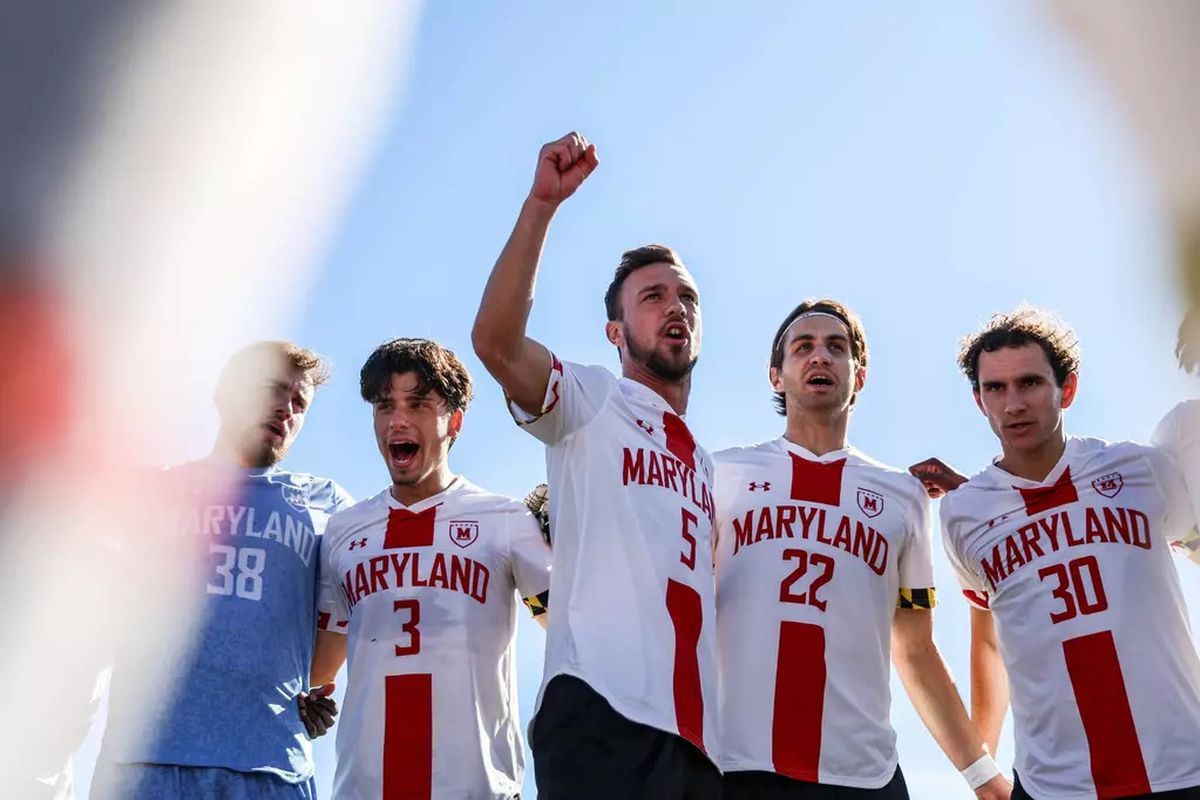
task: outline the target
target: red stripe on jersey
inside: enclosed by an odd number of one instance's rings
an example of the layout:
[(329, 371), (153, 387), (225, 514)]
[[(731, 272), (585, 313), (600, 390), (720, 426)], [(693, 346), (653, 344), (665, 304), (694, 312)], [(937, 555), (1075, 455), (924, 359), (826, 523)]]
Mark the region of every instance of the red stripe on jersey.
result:
[(328, 630), (331, 616), (329, 612), (318, 612), (317, 628), (320, 630)]
[(412, 800), (426, 800), (432, 796), (433, 719), (432, 714), (432, 674), (406, 674), (385, 676), (385, 719), (384, 723), (382, 797)]
[(434, 537), (434, 527), (437, 505), (419, 513), (415, 513), (405, 509), (390, 509), (383, 548), (387, 549), (432, 546)]
[(818, 782), (826, 675), (824, 630), (820, 626), (808, 623), (783, 621), (780, 628), (772, 729), (772, 757), (775, 771), (795, 779), (812, 782)]
[(669, 412), (663, 412), (663, 426), (666, 437), (666, 446), (669, 452), (691, 469), (695, 470), (695, 455), (696, 443), (685, 422), (678, 416)]
[(1065, 661), (1088, 744), (1091, 770), (1099, 800), (1151, 793), (1151, 789), (1113, 637), (1111, 631), (1103, 631), (1063, 641)]
[(963, 590), (963, 594), (970, 603), (982, 609), (986, 610), (990, 609), (990, 600), (989, 595), (985, 592), (977, 592), (973, 590)]
[(792, 466), (791, 499), (795, 500), (821, 503), (829, 505), (839, 505), (841, 501), (841, 487), (845, 458), (830, 462), (810, 461), (790, 452)]
[(1070, 469), (1068, 466), (1054, 485), (1029, 488), (1016, 487), (1021, 495), (1026, 508), (1027, 515), (1032, 516), (1065, 505), (1078, 502), (1078, 495), (1070, 475)]
[(674, 627), (675, 643), (673, 684), (674, 703), (679, 734), (704, 751), (703, 730), (703, 720), (704, 708), (697, 651), (702, 624), (702, 604), (700, 594), (692, 587), (668, 578), (666, 604)]

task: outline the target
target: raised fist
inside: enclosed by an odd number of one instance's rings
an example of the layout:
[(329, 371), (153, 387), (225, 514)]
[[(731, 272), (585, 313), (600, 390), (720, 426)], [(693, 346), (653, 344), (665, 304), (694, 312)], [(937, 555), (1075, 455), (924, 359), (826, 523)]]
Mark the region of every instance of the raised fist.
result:
[(967, 476), (963, 475), (937, 458), (930, 458), (909, 467), (909, 472), (920, 480), (930, 498), (936, 499), (957, 488), (968, 480)]
[(534, 199), (553, 205), (557, 205), (572, 195), (598, 165), (595, 146), (578, 133), (572, 132), (559, 139), (543, 146), (540, 151), (530, 196)]

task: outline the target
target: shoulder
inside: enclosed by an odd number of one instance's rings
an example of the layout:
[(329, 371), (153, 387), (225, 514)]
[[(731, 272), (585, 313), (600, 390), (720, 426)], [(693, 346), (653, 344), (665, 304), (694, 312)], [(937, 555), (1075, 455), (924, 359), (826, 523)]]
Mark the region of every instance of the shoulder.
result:
[(373, 496), (355, 504), (346, 507), (334, 513), (330, 518), (325, 531), (325, 536), (332, 539), (344, 532), (354, 530), (386, 516), (388, 489), (385, 489)]
[(921, 482), (905, 470), (881, 462), (853, 448), (847, 458), (847, 465), (864, 477), (869, 476), (870, 482), (882, 488), (910, 507), (913, 513), (923, 517), (931, 504)]
[(713, 460), (717, 467), (728, 466), (735, 466), (740, 464), (759, 463), (768, 458), (779, 455), (780, 452), (777, 439), (749, 445), (729, 447), (712, 453)]
[(348, 492), (342, 487), (330, 478), (314, 475), (309, 473), (278, 470), (270, 475), (270, 482), (284, 487), (285, 493), (294, 494), (303, 499), (305, 506), (332, 513), (348, 505), (353, 502)]

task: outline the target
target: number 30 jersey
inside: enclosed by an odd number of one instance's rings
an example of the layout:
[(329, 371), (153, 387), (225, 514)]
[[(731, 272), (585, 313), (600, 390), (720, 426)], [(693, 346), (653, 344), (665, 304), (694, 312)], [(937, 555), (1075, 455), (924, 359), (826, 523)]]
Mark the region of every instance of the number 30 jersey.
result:
[(851, 447), (819, 456), (781, 437), (771, 442), (716, 452), (717, 549), (716, 554), (718, 641), (720, 664), (721, 768), (726, 771), (765, 770), (808, 782), (877, 789), (891, 780), (897, 765), (896, 736), (889, 722), (891, 622), (897, 607), (930, 609), (934, 603), (929, 503), (919, 482), (910, 475), (878, 464)]
[(1191, 530), (1194, 520), (1182, 478), (1165, 454), (1140, 445), (1071, 437), (1060, 460), (1041, 484), (1022, 479), (992, 465), (943, 499), (941, 513), (946, 549), (969, 601), (993, 613), (1002, 657), (1009, 677), (1016, 747), (1015, 768), (1030, 795), (1051, 800), (1122, 797), (1200, 785), (1200, 662), (1189, 632), (1186, 609), (1168, 545)]
[(548, 599), (550, 552), (535, 521), (522, 503), (484, 491), (459, 477), (443, 492), (407, 507), (393, 499), (389, 488), (330, 520), (323, 548), (318, 624), (322, 630), (347, 634), (348, 682), (337, 729), (334, 797), (342, 799), (415, 798), (507, 798), (520, 792), (523, 766), (514, 665), (517, 591), (535, 614), (544, 613)]

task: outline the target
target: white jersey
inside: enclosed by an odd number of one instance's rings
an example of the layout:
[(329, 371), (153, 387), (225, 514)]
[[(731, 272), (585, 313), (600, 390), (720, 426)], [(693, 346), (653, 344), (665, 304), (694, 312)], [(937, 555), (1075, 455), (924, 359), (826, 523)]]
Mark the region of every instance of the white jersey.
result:
[(1162, 453), (1141, 445), (1071, 437), (1061, 459), (1041, 484), (1022, 479), (992, 465), (943, 499), (941, 512), (946, 548), (969, 601), (992, 612), (1010, 685), (1016, 749), (1015, 770), (1031, 796), (1048, 800), (1118, 797), (1200, 785), (1200, 662), (1190, 636), (1186, 610), (1168, 544), (1193, 526), (1193, 516), (1177, 469)]
[(556, 609), (549, 624), (542, 694), (551, 678), (564, 673), (582, 679), (626, 718), (684, 737), (706, 752), (713, 753), (717, 691), (712, 536), (712, 459), (694, 440), (685, 423), (658, 394), (638, 382), (617, 378), (604, 368), (575, 365), (554, 359), (542, 413), (533, 419), (514, 406), (509, 406), (524, 428), (546, 444), (554, 568), (551, 587)]
[[(1200, 520), (1200, 398), (1179, 403), (1165, 416), (1156, 429), (1153, 436), (1154, 445), (1170, 455), (1183, 474), (1188, 490), (1195, 519)], [(1194, 561), (1200, 564), (1200, 534), (1194, 528), (1192, 532), (1184, 532), (1180, 541), (1175, 544)]]
[(320, 629), (347, 634), (348, 682), (337, 728), (334, 797), (347, 799), (410, 798), (509, 798), (520, 791), (523, 767), (514, 666), (517, 590), (536, 613), (546, 607), (551, 553), (534, 521), (522, 503), (486, 492), (458, 477), (447, 489), (408, 508), (394, 500), (389, 489), (333, 517), (326, 530), (321, 555)]
[(896, 736), (889, 722), (891, 622), (897, 606), (931, 608), (934, 602), (929, 503), (920, 482), (906, 473), (881, 465), (851, 447), (819, 456), (783, 438), (716, 453), (718, 638), (720, 662), (720, 765), (723, 770), (766, 770), (809, 782), (876, 789), (890, 781), (897, 767)]

